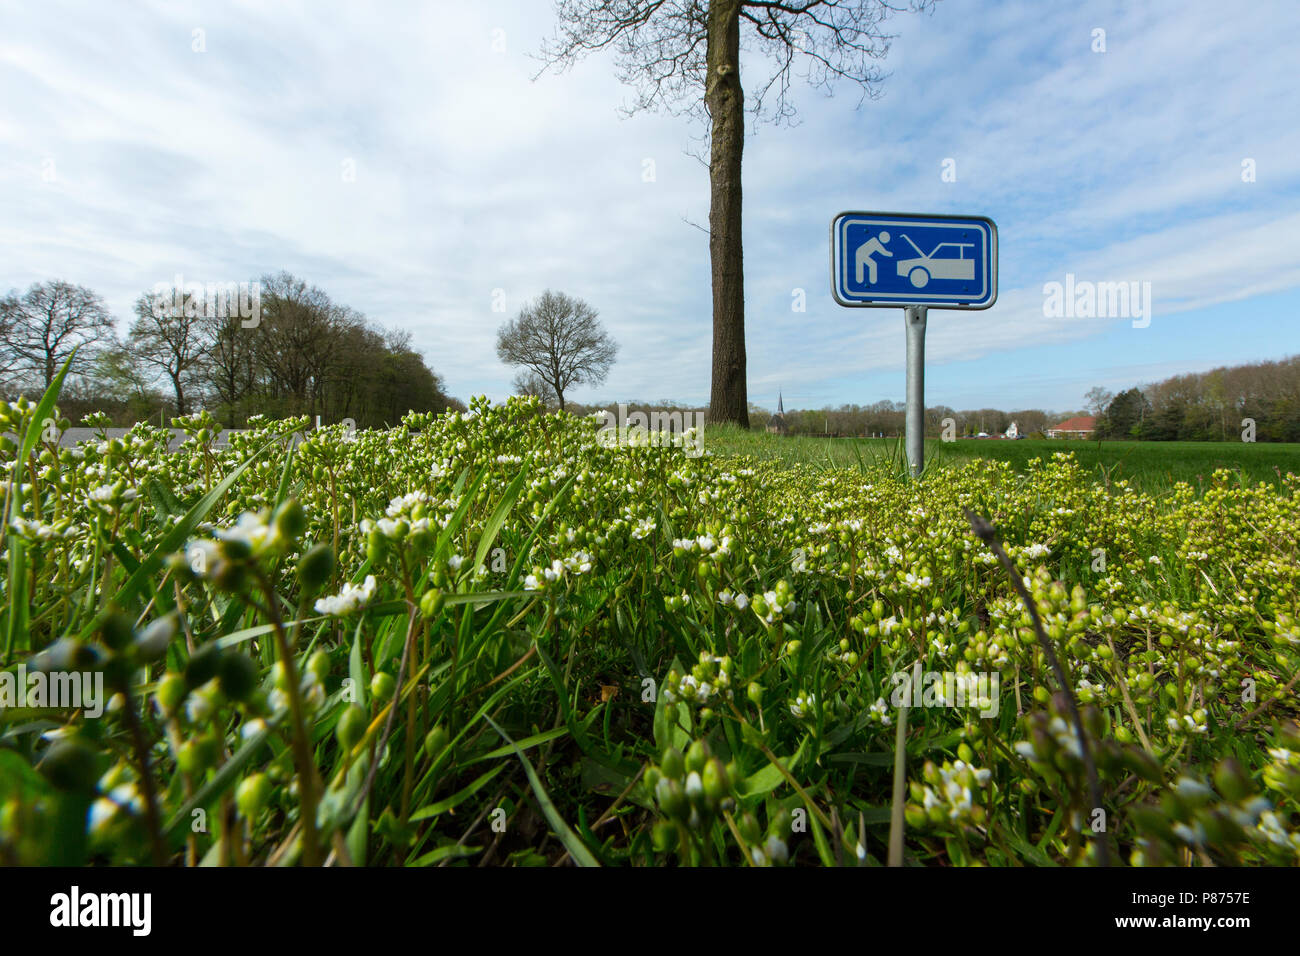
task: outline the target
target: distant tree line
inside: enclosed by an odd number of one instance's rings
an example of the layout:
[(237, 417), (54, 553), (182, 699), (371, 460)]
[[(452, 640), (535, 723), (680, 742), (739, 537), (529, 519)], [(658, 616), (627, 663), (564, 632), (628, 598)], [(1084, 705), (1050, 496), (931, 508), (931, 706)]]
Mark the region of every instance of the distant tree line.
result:
[(1252, 422), (1255, 441), (1300, 442), (1300, 354), (1283, 359), (1214, 369), (1207, 372), (1174, 376), (1153, 384), (1131, 388), (1114, 395), (1096, 388), (1088, 395), (1097, 411), (1097, 437), (1176, 441), (1239, 441)]
[(0, 398), (40, 395), (69, 356), (78, 349), (60, 400), (62, 411), (75, 421), (90, 411), (104, 411), (119, 425), (191, 414), (203, 407), (229, 426), (240, 427), (256, 413), (276, 417), (307, 415), (331, 424), (350, 418), (361, 428), (393, 424), (408, 411), (436, 411), (465, 406), (445, 393), (443, 381), (412, 346), (410, 333), (386, 330), (302, 280), (283, 272), (235, 288), (154, 289), (137, 298), (129, 326), (121, 338), (102, 299), (89, 289), (59, 280), (35, 284), (22, 294), (15, 291), (0, 300)]
[[(870, 405), (847, 404), (836, 407), (787, 410), (784, 417), (788, 433), (806, 435), (899, 437), (904, 433), (906, 403), (883, 400)], [(952, 434), (956, 437), (973, 437), (981, 433), (992, 435), (1004, 433), (1014, 420), (1020, 434), (1041, 436), (1049, 426), (1078, 413), (1072, 412), (1056, 413), (1039, 409), (1002, 410), (993, 408), (958, 410), (948, 406), (934, 406), (926, 408), (925, 425), (927, 436), (938, 438), (944, 434), (947, 419), (952, 419)], [(755, 405), (750, 407), (750, 420), (755, 428), (766, 428), (771, 422), (774, 412)]]

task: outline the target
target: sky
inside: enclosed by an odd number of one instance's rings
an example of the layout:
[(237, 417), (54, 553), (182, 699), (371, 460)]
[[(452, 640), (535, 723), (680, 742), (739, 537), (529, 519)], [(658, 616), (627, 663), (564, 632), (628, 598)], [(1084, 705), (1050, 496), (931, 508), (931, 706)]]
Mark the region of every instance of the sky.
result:
[[(708, 402), (712, 345), (707, 170), (697, 157), (707, 132), (696, 120), (666, 113), (623, 115), (636, 90), (619, 82), (613, 54), (594, 54), (564, 73), (540, 72), (539, 49), (556, 25), (547, 0), (196, 1), (0, 0), (0, 293), (57, 277), (96, 290), (125, 330), (134, 300), (161, 282), (238, 282), (286, 269), (385, 327), (405, 329), (453, 396), (506, 398), (515, 372), (495, 357), (496, 328), (548, 287), (587, 300), (621, 348), (605, 384), (570, 393), (572, 400)], [(1080, 2), (941, 0), (932, 11), (890, 17), (891, 45), (872, 99), (843, 84), (829, 96), (795, 79), (795, 125), (748, 125), (743, 167), (748, 399), (770, 409), (781, 392), (788, 410), (904, 397), (902, 310), (842, 308), (831, 299), (829, 223), (845, 210), (986, 215), (999, 227), (999, 298), (988, 311), (930, 311), (926, 343), (927, 405), (1078, 410), (1093, 385), (1117, 390), (1176, 374), (1300, 353), (1300, 132), (1294, 39), (1300, 32), (1300, 3)], [(1045, 285), (1078, 281), (1150, 283), (1150, 316), (1048, 316)], [(765, 60), (742, 56), (741, 81), (750, 90), (767, 78)]]

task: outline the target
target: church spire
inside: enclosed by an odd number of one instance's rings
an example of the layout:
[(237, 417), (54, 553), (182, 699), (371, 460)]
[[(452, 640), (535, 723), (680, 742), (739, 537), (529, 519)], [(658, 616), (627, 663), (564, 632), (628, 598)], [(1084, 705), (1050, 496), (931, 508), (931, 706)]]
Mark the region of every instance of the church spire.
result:
[(783, 402), (783, 395), (779, 390), (779, 397), (777, 414), (782, 416), (784, 415)]

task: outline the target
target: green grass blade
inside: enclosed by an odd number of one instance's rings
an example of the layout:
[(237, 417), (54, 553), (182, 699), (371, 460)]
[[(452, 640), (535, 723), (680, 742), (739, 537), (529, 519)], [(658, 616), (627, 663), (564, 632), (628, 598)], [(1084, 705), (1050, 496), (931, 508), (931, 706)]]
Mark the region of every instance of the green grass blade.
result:
[(486, 721), (511, 745), (523, 765), (531, 787), (548, 822), (552, 831), (565, 847), (577, 865), (585, 867), (600, 867), (599, 863), (587, 847), (560, 816), (527, 757), (508, 735), (490, 716), (484, 715)]

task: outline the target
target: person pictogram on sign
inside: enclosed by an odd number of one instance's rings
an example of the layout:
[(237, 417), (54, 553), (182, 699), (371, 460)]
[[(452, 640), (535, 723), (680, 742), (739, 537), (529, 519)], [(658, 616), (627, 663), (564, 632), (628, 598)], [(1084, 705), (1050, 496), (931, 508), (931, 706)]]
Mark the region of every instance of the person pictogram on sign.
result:
[(858, 247), (855, 256), (856, 275), (858, 284), (864, 281), (864, 267), (869, 275), (868, 284), (876, 284), (878, 265), (872, 257), (877, 252), (887, 257), (894, 255), (886, 249), (883, 244), (890, 242), (890, 234), (886, 231), (881, 231), (878, 237), (872, 238)]

